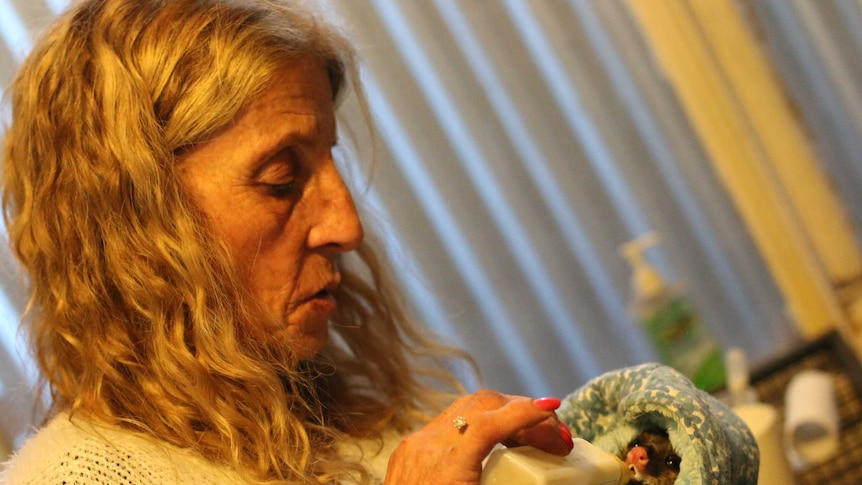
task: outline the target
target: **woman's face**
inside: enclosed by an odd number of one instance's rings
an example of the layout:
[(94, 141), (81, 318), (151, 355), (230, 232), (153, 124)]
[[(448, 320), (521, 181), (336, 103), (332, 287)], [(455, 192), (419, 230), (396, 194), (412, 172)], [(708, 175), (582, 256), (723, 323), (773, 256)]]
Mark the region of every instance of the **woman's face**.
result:
[(269, 344), (289, 345), (299, 359), (309, 359), (321, 349), (328, 337), (327, 320), (336, 307), (331, 292), (339, 285), (340, 275), (334, 259), (338, 253), (355, 249), (363, 239), (363, 230), (350, 194), (334, 164), (331, 150), (336, 141), (336, 122), (329, 78), (321, 62), (308, 57), (276, 75), (270, 88), (238, 115), (234, 122), (184, 156), (180, 166), (182, 181), (196, 204), (207, 217), (215, 234), (227, 244), (254, 297), (278, 322), (274, 329), (270, 323), (254, 323), (248, 329), (253, 337), (263, 339)]

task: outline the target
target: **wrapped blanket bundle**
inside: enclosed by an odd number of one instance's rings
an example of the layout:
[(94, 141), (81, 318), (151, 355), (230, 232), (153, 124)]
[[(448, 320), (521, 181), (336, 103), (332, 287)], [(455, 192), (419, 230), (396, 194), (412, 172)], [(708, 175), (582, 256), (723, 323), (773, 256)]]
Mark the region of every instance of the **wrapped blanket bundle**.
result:
[(632, 439), (648, 428), (659, 427), (667, 430), (671, 444), (682, 459), (681, 469), (675, 485), (757, 485), (759, 455), (755, 439), (747, 426), (727, 407), (711, 395), (694, 387), (690, 380), (670, 367), (657, 364), (645, 364), (606, 373), (592, 380), (564, 399), (562, 407), (558, 411), (559, 418), (568, 425), (574, 435), (591, 442), (599, 448), (618, 455), (624, 451)]

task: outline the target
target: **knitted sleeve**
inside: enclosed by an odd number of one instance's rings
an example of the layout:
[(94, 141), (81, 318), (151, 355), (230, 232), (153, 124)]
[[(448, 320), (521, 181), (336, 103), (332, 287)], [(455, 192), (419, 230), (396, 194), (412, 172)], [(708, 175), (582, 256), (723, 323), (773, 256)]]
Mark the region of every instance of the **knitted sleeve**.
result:
[(4, 467), (0, 475), (0, 483), (11, 485), (86, 485), (95, 484), (138, 485), (184, 483), (204, 484), (241, 483), (241, 479), (230, 471), (208, 462), (184, 450), (155, 442), (119, 429), (91, 425), (87, 423), (72, 422), (67, 415), (60, 415), (26, 442)]

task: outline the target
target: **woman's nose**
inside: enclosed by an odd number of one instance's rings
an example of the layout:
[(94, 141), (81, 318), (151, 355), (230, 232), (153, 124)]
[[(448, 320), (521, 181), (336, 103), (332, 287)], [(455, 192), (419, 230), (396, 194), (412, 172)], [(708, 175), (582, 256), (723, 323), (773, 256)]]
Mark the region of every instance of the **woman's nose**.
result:
[(362, 242), (364, 235), (364, 231), (351, 194), (334, 163), (330, 161), (320, 168), (318, 183), (316, 188), (318, 200), (311, 228), (308, 234), (308, 247), (319, 249), (330, 249), (336, 252), (346, 252), (356, 249)]

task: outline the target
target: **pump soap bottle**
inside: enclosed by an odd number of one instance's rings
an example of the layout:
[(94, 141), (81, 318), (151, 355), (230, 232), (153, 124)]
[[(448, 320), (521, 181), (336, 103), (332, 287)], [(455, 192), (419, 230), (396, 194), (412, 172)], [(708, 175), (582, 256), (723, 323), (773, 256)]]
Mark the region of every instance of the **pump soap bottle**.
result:
[(630, 311), (633, 317), (644, 327), (662, 362), (676, 369), (692, 380), (696, 387), (709, 392), (715, 391), (725, 385), (726, 377), (723, 354), (716, 342), (707, 334), (687, 297), (682, 284), (667, 285), (656, 269), (649, 264), (644, 257), (644, 251), (660, 242), (658, 234), (651, 232), (621, 246), (620, 252), (631, 264), (633, 271), (631, 283), (633, 296)]

